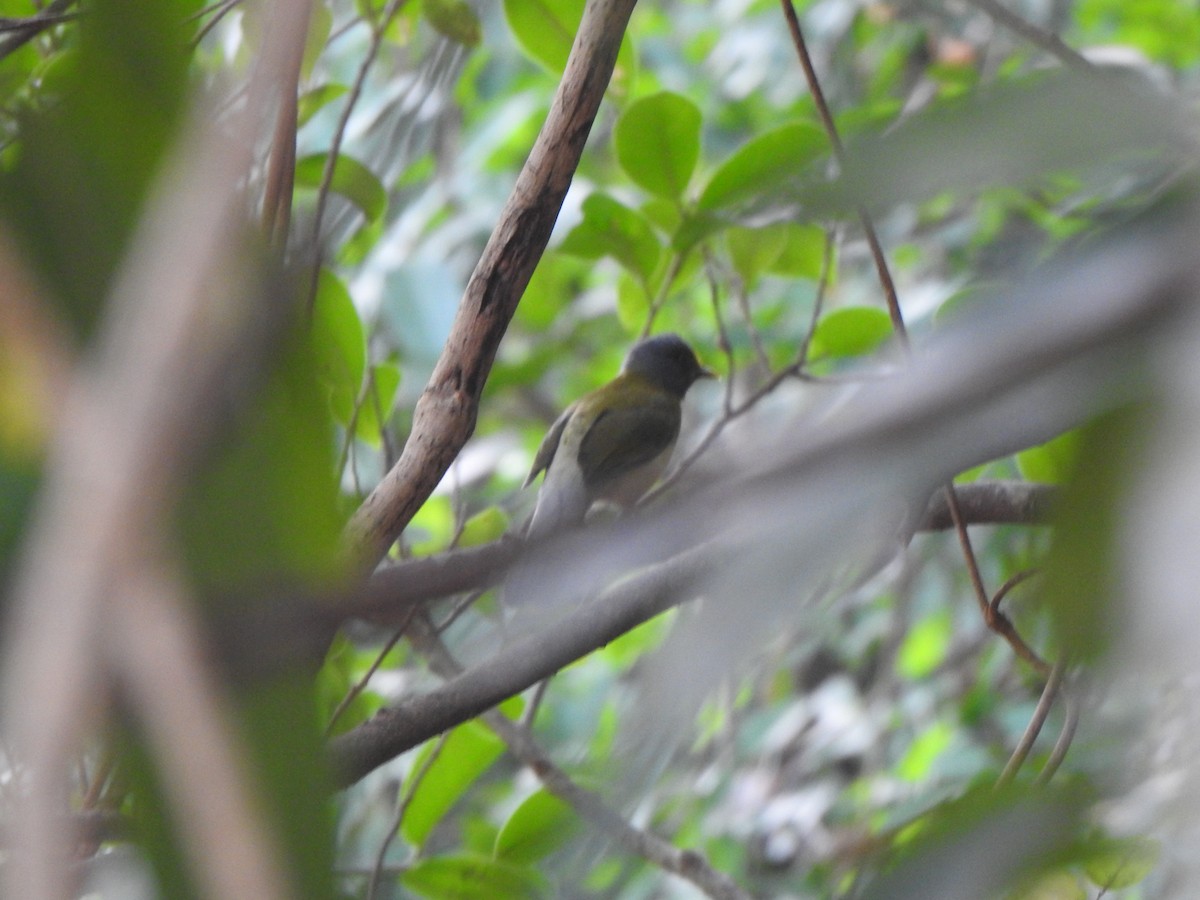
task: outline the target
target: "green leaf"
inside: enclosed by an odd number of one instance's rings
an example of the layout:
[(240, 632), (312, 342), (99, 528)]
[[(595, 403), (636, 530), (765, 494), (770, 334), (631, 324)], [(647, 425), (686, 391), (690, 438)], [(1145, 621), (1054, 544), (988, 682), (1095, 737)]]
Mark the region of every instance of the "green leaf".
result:
[(326, 2), (317, 2), (312, 5), (310, 18), (301, 68), (301, 79), (306, 80), (310, 77), (316, 62), (326, 47), (332, 28), (333, 15)]
[[(56, 96), (38, 96), (47, 108), (21, 110), (19, 148), (12, 167), (0, 180), (0, 209), (23, 262), (40, 278), (48, 296), (60, 305), (54, 310), (82, 341), (90, 337), (116, 269), (183, 114), (189, 91), (187, 36), (182, 16), (171, 4), (152, 3), (133, 11), (123, 3), (89, 4), (88, 13), (69, 26), (69, 52), (56, 53), (43, 76), (56, 69)], [(29, 55), (15, 61), (3, 60), (4, 68), (24, 65)], [(27, 4), (21, 15), (30, 15), (35, 5)]]
[[(781, 229), (784, 234), (784, 242), (782, 250), (768, 270), (772, 274), (784, 276), (808, 278), (815, 281), (821, 277), (825, 259), (828, 237), (824, 229), (818, 226), (792, 223), (782, 223), (774, 227)], [(836, 270), (836, 255), (831, 260), (831, 269)]]
[(923, 678), (935, 670), (946, 657), (953, 631), (952, 618), (948, 611), (942, 610), (926, 617), (910, 628), (897, 653), (897, 670), (904, 676), (911, 679)]
[(575, 35), (582, 17), (585, 0), (504, 0), (505, 17), (518, 43), (527, 55), (554, 74), (561, 74), (564, 70)]
[(647, 319), (651, 304), (646, 285), (638, 281), (626, 273), (621, 273), (617, 285), (617, 317), (626, 333), (635, 334), (639, 333)]
[(306, 91), (300, 95), (298, 102), (298, 125), (303, 126), (321, 109), (328, 104), (347, 93), (348, 89), (345, 85), (337, 83), (328, 83)]
[(355, 433), (356, 437), (373, 447), (379, 447), (382, 442), (382, 428), (387, 424), (401, 379), (401, 372), (398, 366), (388, 363), (382, 363), (370, 367), (371, 385), (358, 412)]
[(1087, 900), (1088, 892), (1078, 875), (1065, 871), (1055, 871), (1043, 875), (1010, 895), (1009, 900)]
[(733, 266), (747, 288), (752, 288), (756, 283), (760, 275), (772, 267), (782, 252), (787, 238), (785, 223), (758, 228), (752, 228), (735, 226), (728, 229), (725, 235), (726, 243)]
[(510, 520), (506, 513), (497, 506), (491, 506), (470, 517), (464, 525), (463, 529), (458, 542), (458, 546), (463, 547), (478, 546), (498, 539), (504, 535), (508, 529)]
[(435, 30), (454, 41), (467, 47), (476, 47), (480, 43), (482, 28), (478, 17), (466, 0), (424, 0), (422, 11), (425, 17)]
[(1104, 852), (1093, 857), (1085, 863), (1084, 870), (1089, 880), (1098, 887), (1111, 891), (1130, 887), (1144, 880), (1158, 863), (1162, 850), (1157, 842), (1144, 838), (1133, 838), (1128, 840), (1114, 841), (1112, 846)]
[(469, 854), (453, 856), (439, 856), (421, 860), (401, 875), (400, 881), (409, 890), (431, 900), (477, 900), (482, 897), (491, 900), (528, 900), (548, 895), (548, 886), (543, 876), (531, 868)]
[[(488, 770), (504, 750), (503, 741), (481, 723), (471, 721), (455, 728), (446, 739), (437, 758), (432, 762), (412, 797), (400, 830), (405, 839), (418, 846), (422, 845), (434, 827), (475, 781)], [(437, 749), (437, 741), (429, 741), (420, 752), (414, 763), (414, 771), (420, 771), (425, 761)]]
[(873, 351), (892, 335), (892, 326), (887, 313), (875, 307), (847, 307), (832, 312), (822, 317), (814, 331), (810, 347), (810, 356), (815, 359), (830, 358), (838, 359), (863, 355)]
[(648, 222), (641, 214), (625, 206), (606, 194), (593, 192), (582, 204), (583, 220), (569, 233), (560, 246), (561, 252), (594, 260), (609, 254), (644, 283), (649, 281), (658, 265), (662, 251), (661, 243)]
[(495, 858), (515, 863), (534, 863), (558, 849), (580, 831), (582, 824), (574, 810), (568, 804), (541, 787), (524, 800), (506, 820), (496, 838), (494, 852)]
[(769, 131), (749, 141), (720, 165), (701, 194), (698, 208), (708, 211), (737, 206), (751, 200), (768, 197), (791, 185), (795, 185), (805, 167), (828, 150), (828, 141), (822, 130), (810, 122), (796, 122)]
[(665, 199), (679, 201), (687, 187), (700, 154), (701, 111), (687, 98), (671, 92), (662, 92), (639, 100), (631, 105), (616, 123), (614, 138), (617, 158), (621, 166), (634, 182), (647, 191)]
[(366, 346), (363, 326), (348, 291), (335, 274), (323, 268), (319, 275), (317, 292), (313, 310), (312, 330), (318, 375), (329, 392), (331, 409), (338, 420), (344, 425), (348, 424), (354, 414), (354, 408), (362, 383), (366, 360)]
[[(360, 209), (369, 221), (373, 222), (382, 216), (387, 206), (387, 194), (382, 184), (372, 171), (356, 160), (344, 154), (339, 154), (330, 185), (332, 191), (343, 196)], [(301, 159), (296, 166), (296, 186), (319, 189), (323, 180), (327, 154), (314, 154)]]
[(938, 758), (948, 749), (955, 735), (954, 729), (943, 721), (937, 721), (930, 726), (913, 741), (895, 769), (899, 777), (907, 781), (914, 782), (924, 780), (929, 774)]
[(1079, 451), (1080, 433), (1077, 429), (1065, 433), (1041, 445), (1019, 452), (1016, 456), (1016, 463), (1021, 474), (1026, 480), (1054, 484), (1063, 484), (1071, 477)]

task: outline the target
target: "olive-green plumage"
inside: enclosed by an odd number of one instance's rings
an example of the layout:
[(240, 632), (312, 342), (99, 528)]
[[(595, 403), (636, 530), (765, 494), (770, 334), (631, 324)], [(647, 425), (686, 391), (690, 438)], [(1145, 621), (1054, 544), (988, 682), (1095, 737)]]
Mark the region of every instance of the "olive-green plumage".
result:
[(682, 414), (681, 401), (695, 380), (713, 375), (698, 362), (691, 348), (676, 335), (662, 335), (639, 342), (630, 351), (619, 375), (611, 382), (577, 400), (560, 415), (543, 440), (525, 484), (531, 483), (541, 471), (547, 472), (529, 528), (530, 537), (542, 535), (554, 528), (580, 523), (593, 502), (600, 499), (626, 507), (636, 503), (663, 473), (678, 436)]

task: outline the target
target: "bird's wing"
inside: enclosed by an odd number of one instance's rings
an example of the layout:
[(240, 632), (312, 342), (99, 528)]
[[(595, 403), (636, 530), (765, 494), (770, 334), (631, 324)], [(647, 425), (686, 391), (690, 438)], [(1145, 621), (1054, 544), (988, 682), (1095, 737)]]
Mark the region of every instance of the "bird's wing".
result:
[(593, 490), (656, 458), (670, 447), (678, 436), (681, 419), (680, 402), (669, 396), (661, 396), (647, 392), (636, 398), (636, 402), (611, 407), (597, 417), (581, 439), (578, 453), (579, 465), (588, 486)]
[(564, 430), (578, 404), (578, 402), (567, 407), (554, 422), (544, 437), (538, 449), (530, 471), (522, 486), (527, 488), (540, 473), (548, 469), (552, 462), (559, 445)]

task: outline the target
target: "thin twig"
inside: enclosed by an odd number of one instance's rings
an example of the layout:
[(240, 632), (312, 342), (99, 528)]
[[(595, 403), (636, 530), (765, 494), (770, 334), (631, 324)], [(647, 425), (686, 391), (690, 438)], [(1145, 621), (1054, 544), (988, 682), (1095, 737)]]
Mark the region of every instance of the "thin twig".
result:
[(1022, 38), (1053, 56), (1065, 65), (1081, 70), (1094, 71), (1095, 67), (1089, 60), (1052, 32), (1042, 29), (1005, 7), (996, 0), (968, 0), (968, 2), (986, 14), (998, 23), (1012, 31)]
[(982, 578), (953, 485), (949, 483), (945, 488), (947, 503), (955, 528), (976, 599), (987, 627), (1005, 639), (1016, 653), (1044, 676), (1050, 676), (1051, 668), (1022, 638), (1006, 615), (993, 607)]
[(409, 780), (404, 796), (398, 806), (390, 827), (381, 843), (369, 877), (366, 898), (370, 900), (374, 900), (380, 878), (384, 871), (384, 863), (387, 851), (399, 830), (404, 817), (418, 788), (443, 750), (449, 737), (449, 732), (440, 737), (418, 770)]
[(1062, 682), (1065, 669), (1065, 661), (1061, 658), (1054, 666), (1044, 687), (1033, 715), (997, 782), (997, 787), (1005, 786), (1011, 782), (1029, 754), (1049, 714)]
[[(830, 140), (834, 156), (840, 167), (844, 164), (844, 148), (812, 62), (792, 0), (781, 0), (784, 15), (810, 91), (813, 97), (820, 118)], [(857, 211), (885, 296), (887, 306), (894, 330), (902, 346), (907, 347), (907, 331), (903, 318), (894, 281), (872, 219), (864, 206), (860, 204)]]
[(408, 610), (400, 625), (380, 650), (366, 671), (361, 677), (351, 688), (340, 702), (331, 715), (324, 732), (326, 736), (330, 735), (337, 720), (349, 706), (363, 691), (388, 654), (403, 636), (418, 608), (414, 606)]
[(381, 19), (373, 24), (371, 40), (359, 68), (334, 131), (318, 190), (311, 234), (311, 241), (315, 258), (312, 268), (308, 304), (310, 316), (315, 302), (321, 266), (320, 243), (322, 222), (326, 208), (341, 147), (350, 118), (359, 100), (369, 73), (378, 55), (386, 31), (393, 18), (408, 0), (389, 0)]
[(1000, 605), (1003, 600), (1014, 588), (1040, 573), (1040, 569), (1035, 567), (1018, 572), (1005, 581), (993, 596), (989, 605), (994, 612), (999, 610)]
[(649, 334), (655, 319), (668, 298), (671, 286), (681, 270), (686, 254), (682, 253), (674, 253), (671, 258), (667, 270), (655, 296), (651, 301), (646, 320), (639, 335), (639, 339), (645, 339)]
[(1070, 684), (1062, 692), (1064, 701), (1065, 717), (1062, 728), (1054, 746), (1042, 770), (1037, 777), (1037, 784), (1046, 784), (1058, 770), (1064, 760), (1075, 735), (1079, 719), (1080, 701)]

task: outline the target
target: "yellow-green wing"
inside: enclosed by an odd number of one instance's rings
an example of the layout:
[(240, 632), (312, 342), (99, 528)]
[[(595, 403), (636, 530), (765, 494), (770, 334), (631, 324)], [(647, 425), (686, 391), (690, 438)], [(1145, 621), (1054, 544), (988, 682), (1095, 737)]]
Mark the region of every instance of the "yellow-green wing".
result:
[(522, 486), (523, 488), (532, 483), (539, 473), (548, 469), (560, 444), (561, 438), (566, 425), (578, 404), (569, 405), (555, 421), (544, 437), (538, 449), (530, 471)]
[(633, 388), (625, 384), (618, 402), (611, 404), (608, 387), (585, 399), (589, 404), (598, 403), (602, 409), (580, 441), (578, 460), (585, 482), (593, 492), (612, 479), (617, 478), (655, 459), (672, 445), (678, 436), (681, 419), (681, 408), (677, 399), (657, 390)]

